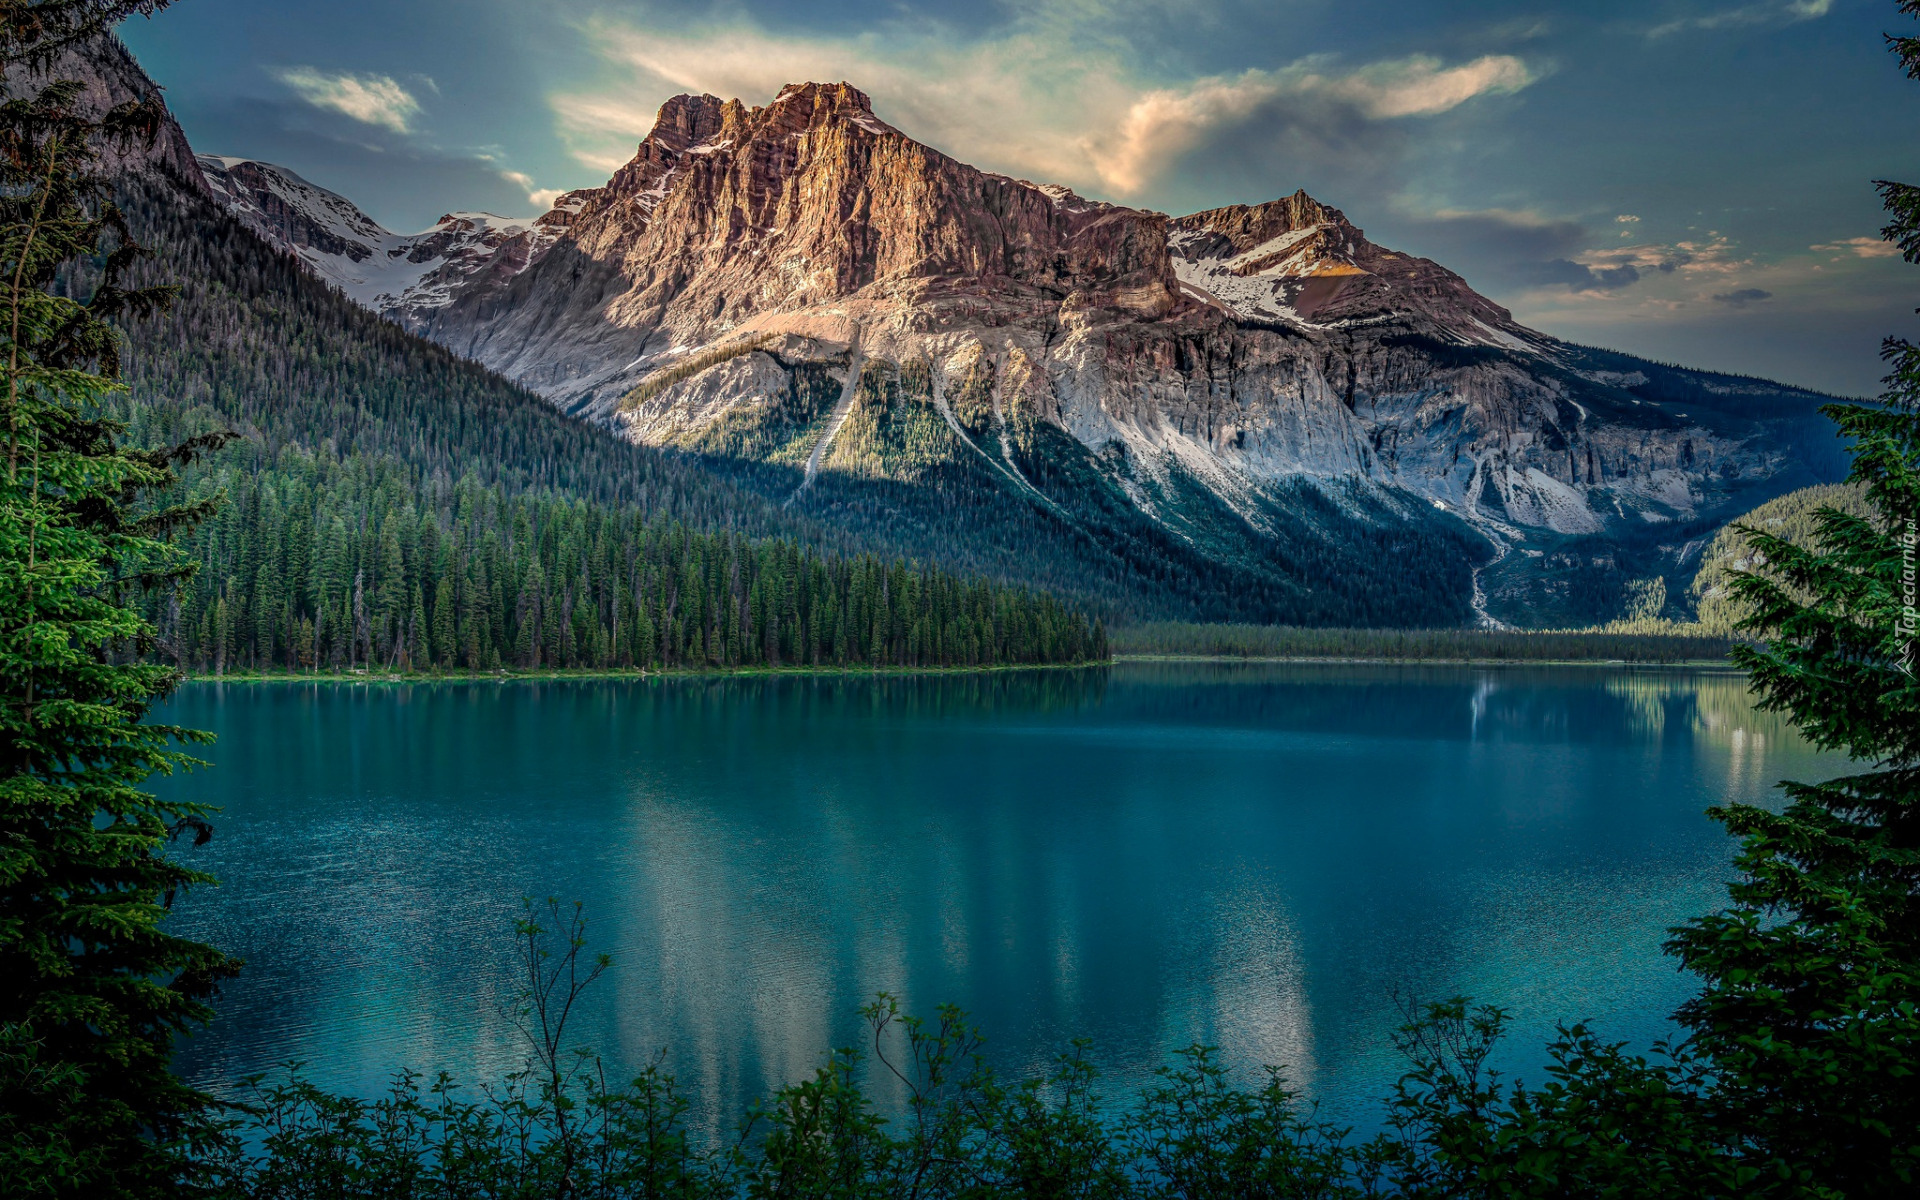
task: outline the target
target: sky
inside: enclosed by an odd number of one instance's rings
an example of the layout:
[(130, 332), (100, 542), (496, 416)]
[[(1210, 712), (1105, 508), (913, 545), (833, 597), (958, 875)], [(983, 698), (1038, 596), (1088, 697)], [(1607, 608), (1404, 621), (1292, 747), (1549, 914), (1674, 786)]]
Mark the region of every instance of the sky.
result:
[(198, 151), (273, 161), (350, 198), (388, 228), (411, 232), (456, 209), (533, 216), (561, 190), (597, 185), (631, 156), (666, 97), (702, 91), (764, 105), (788, 82), (847, 80), (871, 95), (876, 113), (908, 134), (974, 165), (1174, 214), (1305, 191), (1345, 212), (1374, 242), (1441, 261), (1530, 326), (1570, 339), (1693, 366), (1758, 375), (1851, 396), (1877, 392), (1883, 336), (1920, 336), (1920, 274), (1882, 242), (1874, 179), (1920, 180), (1920, 83), (1904, 79), (1882, 34), (1920, 31), (1890, 0), (1607, 0), (1606, 4), (1446, 0), (975, 0), (741, 0), (720, 4), (579, 0), (184, 0), (121, 31), (158, 83)]

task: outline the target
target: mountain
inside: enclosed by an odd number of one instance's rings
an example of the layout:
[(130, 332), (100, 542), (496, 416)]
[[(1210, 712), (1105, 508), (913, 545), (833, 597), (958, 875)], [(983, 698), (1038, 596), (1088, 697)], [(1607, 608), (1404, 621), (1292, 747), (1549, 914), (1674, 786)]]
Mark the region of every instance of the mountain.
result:
[[(883, 478), (828, 478), (816, 492), (832, 503), (788, 505), (799, 470), (638, 444), (563, 413), (543, 399), (352, 301), (285, 242), (275, 243), (221, 205), (180, 127), (169, 119), (155, 145), (116, 158), (121, 209), (152, 257), (135, 264), (135, 282), (179, 284), (180, 298), (168, 310), (129, 321), (123, 391), (110, 402), (137, 445), (232, 428), (243, 438), (186, 474), (188, 491), (224, 489), (238, 506), (195, 534), (189, 549), (202, 564), (191, 585), (154, 614), (170, 652), (189, 663), (386, 661), (427, 622), (441, 628), (441, 587), (448, 584), (463, 661), (593, 661), (642, 629), (642, 604), (668, 661), (732, 661), (736, 609), (744, 633), (795, 596), (803, 627), (782, 624), (780, 636), (826, 636), (835, 619), (807, 607), (854, 575), (881, 579), (879, 614), (918, 602), (950, 607), (955, 594), (934, 566), (961, 572), (969, 596), (984, 582), (1043, 588), (1102, 615), (1261, 619), (1300, 611), (1278, 574), (1211, 559), (1150, 526), (1121, 529), (1113, 538), (1030, 505), (959, 502), (959, 492)], [(1450, 620), (1451, 589), (1429, 589), (1418, 573), (1360, 571), (1316, 601), (1325, 615), (1365, 598), (1429, 622)], [(120, 44), (110, 39), (63, 56), (54, 73), (83, 81), (87, 104), (100, 109), (158, 91)], [(871, 634), (912, 654), (953, 654), (982, 631), (909, 623)], [(999, 610), (1031, 633), (1048, 625), (1044, 598), (1028, 596)], [(93, 268), (83, 263), (62, 286), (85, 295)], [(1383, 544), (1358, 561), (1405, 559)], [(1459, 546), (1440, 547), (1437, 566), (1460, 562)], [(958, 489), (970, 485), (964, 472), (945, 472)], [(900, 556), (921, 564), (902, 577)]]
[(854, 86), (790, 85), (763, 108), (703, 94), (669, 99), (634, 158), (603, 186), (564, 195), (547, 216), (458, 258), (427, 302), (369, 299), (379, 311), (634, 441), (758, 468), (761, 490), (830, 523), (863, 483), (897, 484), (886, 506), (901, 541), (936, 552), (960, 531), (938, 511), (962, 496), (974, 515), (1023, 506), (1063, 536), (1115, 545), (1132, 564), (1197, 557), (1274, 593), (1262, 606), (1273, 619), (1395, 621), (1327, 573), (1381, 574), (1355, 563), (1375, 541), (1403, 542), (1414, 562), (1451, 554), (1437, 584), (1452, 598), (1404, 617), (1428, 624), (1446, 609), (1487, 622), (1558, 623), (1611, 616), (1634, 578), (1682, 574), (1716, 525), (1774, 494), (1837, 477), (1840, 465), (1813, 392), (1575, 346), (1525, 327), (1440, 264), (1375, 245), (1340, 212), (1303, 194), (1176, 217), (1106, 203), (964, 165), (883, 122)]

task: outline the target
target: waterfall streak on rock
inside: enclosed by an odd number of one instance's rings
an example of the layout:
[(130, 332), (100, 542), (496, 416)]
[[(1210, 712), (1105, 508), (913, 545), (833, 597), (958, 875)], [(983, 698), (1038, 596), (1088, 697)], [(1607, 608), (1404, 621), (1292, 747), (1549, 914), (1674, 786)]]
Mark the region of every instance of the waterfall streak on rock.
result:
[[(983, 458), (987, 463), (1024, 493), (1029, 495), (1057, 514), (1065, 515), (1056, 502), (1029, 483), (1007, 462), (999, 461), (975, 443), (959, 424), (951, 409), (944, 392), (944, 375), (936, 367), (933, 372), (933, 398), (937, 409), (955, 436), (965, 445)], [(1003, 452), (1009, 453), (1003, 429), (1001, 435)]]
[(813, 483), (824, 455), (849, 416), (855, 399), (865, 359), (860, 352), (857, 331), (849, 347), (850, 361), (847, 378), (840, 397), (830, 416), (828, 426), (810, 454), (806, 464), (803, 481), (787, 501), (785, 506), (791, 506)]

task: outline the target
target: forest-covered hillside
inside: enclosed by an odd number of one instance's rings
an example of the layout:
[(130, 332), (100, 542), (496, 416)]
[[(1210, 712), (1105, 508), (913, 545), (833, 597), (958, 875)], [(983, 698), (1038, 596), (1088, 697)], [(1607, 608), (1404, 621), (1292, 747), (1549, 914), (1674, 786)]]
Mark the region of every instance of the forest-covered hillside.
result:
[(1766, 559), (1749, 545), (1745, 528), (1752, 528), (1802, 546), (1816, 547), (1817, 515), (1825, 509), (1834, 509), (1864, 518), (1873, 514), (1863, 489), (1854, 484), (1832, 484), (1800, 489), (1760, 505), (1719, 531), (1701, 554), (1689, 591), (1699, 626), (1706, 632), (1727, 636), (1749, 616), (1752, 608), (1735, 595), (1729, 583), (1735, 574), (1751, 572)]

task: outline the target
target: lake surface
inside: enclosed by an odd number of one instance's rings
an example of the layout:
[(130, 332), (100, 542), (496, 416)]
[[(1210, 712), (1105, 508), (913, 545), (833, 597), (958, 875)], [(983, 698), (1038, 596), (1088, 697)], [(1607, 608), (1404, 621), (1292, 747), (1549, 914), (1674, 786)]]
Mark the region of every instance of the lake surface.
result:
[(1774, 804), (1773, 781), (1837, 774), (1774, 717), (1752, 712), (1743, 679), (1730, 673), (1629, 669), (1133, 663), (1107, 669), (907, 678), (851, 676), (463, 684), (190, 684), (166, 707), (164, 718), (216, 731), (215, 769), (166, 784), (223, 806), (214, 842), (191, 855), (225, 882), (186, 901), (176, 925), (247, 959), (246, 973), (223, 992), (218, 1021), (183, 1049), (182, 1069), (216, 1087), (295, 1058), (325, 1085), (372, 1093), (400, 1066), (495, 1077), (524, 1057), (498, 1007), (510, 993), (511, 927), (521, 895), (585, 901), (592, 943), (616, 959), (576, 1021), (577, 1040), (632, 1068), (663, 1052), (711, 1125), (728, 1124), (747, 1100), (812, 1070), (828, 1048), (855, 1040), (859, 1004), (884, 989), (923, 1013), (950, 1000), (974, 1015), (1002, 1071), (1038, 1070), (1075, 1035), (1090, 1036), (1110, 1093), (1134, 1089), (1178, 1046), (1212, 1042), (1249, 1077), (1273, 1062), (1336, 1115), (1365, 1124), (1401, 1069), (1387, 1038), (1399, 1019), (1394, 997), (1469, 994), (1515, 1012), (1507, 1064), (1534, 1074), (1556, 1020), (1590, 1019), (1608, 1036), (1651, 1042), (1689, 985), (1659, 949), (1667, 927), (1716, 905), (1732, 845), (1702, 810), (1731, 800)]

